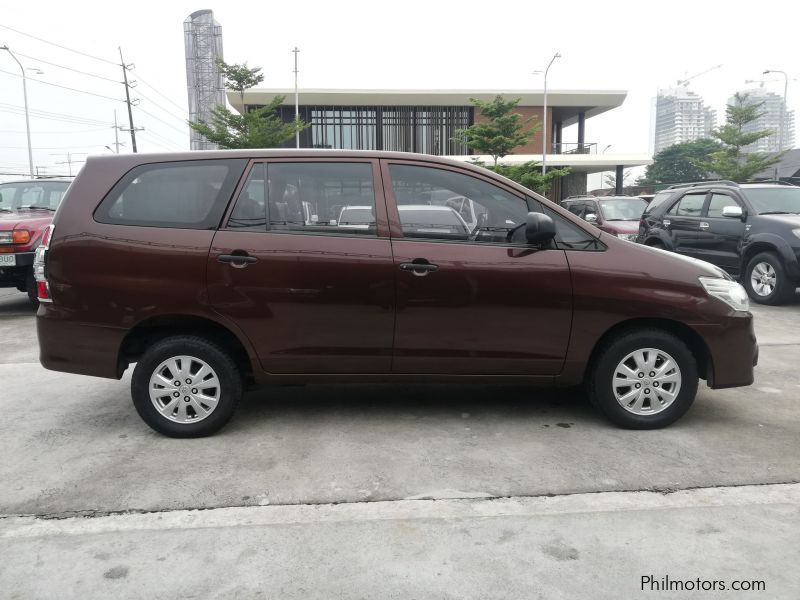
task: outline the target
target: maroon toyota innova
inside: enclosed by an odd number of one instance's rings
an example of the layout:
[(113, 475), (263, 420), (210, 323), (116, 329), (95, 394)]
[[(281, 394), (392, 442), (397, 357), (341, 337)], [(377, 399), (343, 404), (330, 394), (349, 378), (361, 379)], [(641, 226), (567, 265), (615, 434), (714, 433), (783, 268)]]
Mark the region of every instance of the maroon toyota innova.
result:
[(192, 437), (213, 434), (231, 418), (246, 386), (267, 382), (517, 382), (561, 386), (584, 384), (594, 405), (615, 424), (644, 430), (669, 425), (690, 409), (701, 377), (712, 389), (751, 385), (758, 352), (746, 292), (724, 272), (707, 263), (623, 241), (603, 232), (528, 189), (481, 168), (431, 156), (400, 153), (309, 150), (241, 151), (92, 156), (72, 184), (35, 259), (40, 305), (37, 318), (42, 364), (48, 369), (117, 379), (135, 362), (131, 385), (134, 407), (152, 428), (171, 437)]

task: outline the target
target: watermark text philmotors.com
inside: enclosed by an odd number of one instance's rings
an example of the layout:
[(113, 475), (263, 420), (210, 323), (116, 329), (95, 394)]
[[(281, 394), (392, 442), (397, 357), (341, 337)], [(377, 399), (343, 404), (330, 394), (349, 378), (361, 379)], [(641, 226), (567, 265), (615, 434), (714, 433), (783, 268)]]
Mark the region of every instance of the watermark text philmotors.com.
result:
[(642, 575), (641, 580), (641, 591), (648, 591), (766, 591), (766, 583), (762, 580), (731, 580), (695, 578), (691, 579), (673, 579), (667, 575), (660, 577), (652, 575)]

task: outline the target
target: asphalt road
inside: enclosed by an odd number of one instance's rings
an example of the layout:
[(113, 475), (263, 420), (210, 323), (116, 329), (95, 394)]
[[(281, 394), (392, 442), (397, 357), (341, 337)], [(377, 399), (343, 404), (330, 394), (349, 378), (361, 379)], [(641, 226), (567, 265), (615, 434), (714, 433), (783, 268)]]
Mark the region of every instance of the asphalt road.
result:
[[(524, 386), (338, 386), (273, 387), (248, 395), (231, 423), (214, 438), (175, 440), (159, 436), (141, 422), (130, 401), (128, 383), (49, 372), (39, 366), (34, 314), (23, 295), (0, 289), (0, 527), (0, 590), (17, 589), (19, 598), (47, 597), (49, 591), (73, 589), (76, 597), (179, 597), (262, 597), (453, 597), (574, 597), (581, 588), (595, 598), (635, 597), (605, 585), (614, 574), (602, 565), (616, 552), (639, 552), (622, 573), (629, 588), (650, 559), (648, 542), (662, 543), (677, 566), (711, 577), (741, 568), (772, 583), (770, 598), (797, 598), (785, 574), (790, 559), (772, 556), (764, 549), (775, 543), (796, 549), (800, 531), (799, 488), (788, 484), (800, 482), (800, 297), (788, 307), (753, 307), (761, 351), (756, 383), (748, 388), (712, 391), (702, 386), (693, 409), (667, 430), (640, 432), (615, 429), (597, 415), (580, 393), (545, 392)], [(730, 486), (747, 498), (725, 503), (738, 492), (726, 492), (713, 512), (691, 502), (681, 507), (639, 508), (642, 491), (669, 492)], [(566, 497), (587, 498), (580, 508), (545, 523), (535, 507), (514, 515), (496, 512), (498, 497), (524, 504), (545, 496)], [(165, 587), (147, 587), (162, 580), (149, 562), (164, 553), (166, 562), (216, 544), (220, 554), (203, 551), (201, 560), (175, 567), (198, 575), (201, 587), (175, 579)], [(352, 511), (329, 521), (295, 517), (243, 527), (262, 511), (333, 510), (329, 504), (352, 505)], [(200, 509), (218, 509), (221, 521), (204, 527), (189, 527), (178, 516)], [(623, 492), (625, 507), (592, 512), (601, 492)], [(157, 521), (112, 535), (123, 519), (144, 516)], [(453, 514), (426, 516), (413, 513), (441, 503), (453, 503)], [(358, 565), (384, 577), (385, 589), (368, 585)], [(687, 544), (707, 555), (706, 571), (684, 553)], [(595, 574), (558, 587), (570, 571), (587, 572)], [(30, 524), (60, 522), (63, 528), (39, 532)], [(665, 570), (655, 552), (649, 570)], [(384, 506), (387, 516), (373, 519), (374, 506)], [(772, 500), (759, 500), (759, 489), (770, 490)], [(73, 568), (46, 569), (51, 560)], [(214, 573), (231, 575), (223, 587)], [(738, 544), (741, 554), (730, 553), (728, 544)], [(715, 535), (697, 537), (704, 528)]]

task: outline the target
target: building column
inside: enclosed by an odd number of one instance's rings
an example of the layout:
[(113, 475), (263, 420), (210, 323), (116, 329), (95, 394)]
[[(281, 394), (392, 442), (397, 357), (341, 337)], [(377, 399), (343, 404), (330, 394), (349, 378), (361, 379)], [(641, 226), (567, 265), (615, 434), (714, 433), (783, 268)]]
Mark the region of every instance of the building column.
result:
[(561, 145), (562, 144), (563, 124), (562, 120), (555, 123), (555, 146), (554, 153), (559, 154), (563, 153)]
[(623, 171), (624, 169), (622, 165), (616, 165), (615, 190), (615, 195), (623, 195)]
[(583, 152), (585, 141), (585, 112), (578, 112), (578, 152), (581, 153)]

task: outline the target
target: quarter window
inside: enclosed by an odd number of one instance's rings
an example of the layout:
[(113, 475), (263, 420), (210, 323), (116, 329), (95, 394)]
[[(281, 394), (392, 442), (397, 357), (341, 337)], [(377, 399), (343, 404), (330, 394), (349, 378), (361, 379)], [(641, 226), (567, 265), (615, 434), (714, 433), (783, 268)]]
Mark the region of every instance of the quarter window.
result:
[(102, 202), (95, 213), (97, 222), (113, 224), (191, 229), (213, 229), (217, 227), (246, 163), (244, 159), (202, 160), (142, 165), (133, 169), (120, 180)]
[(525, 243), (524, 222), (529, 209), (525, 200), (477, 178), (444, 169), (408, 165), (394, 164), (389, 166), (392, 184), (404, 237), (487, 243)]

